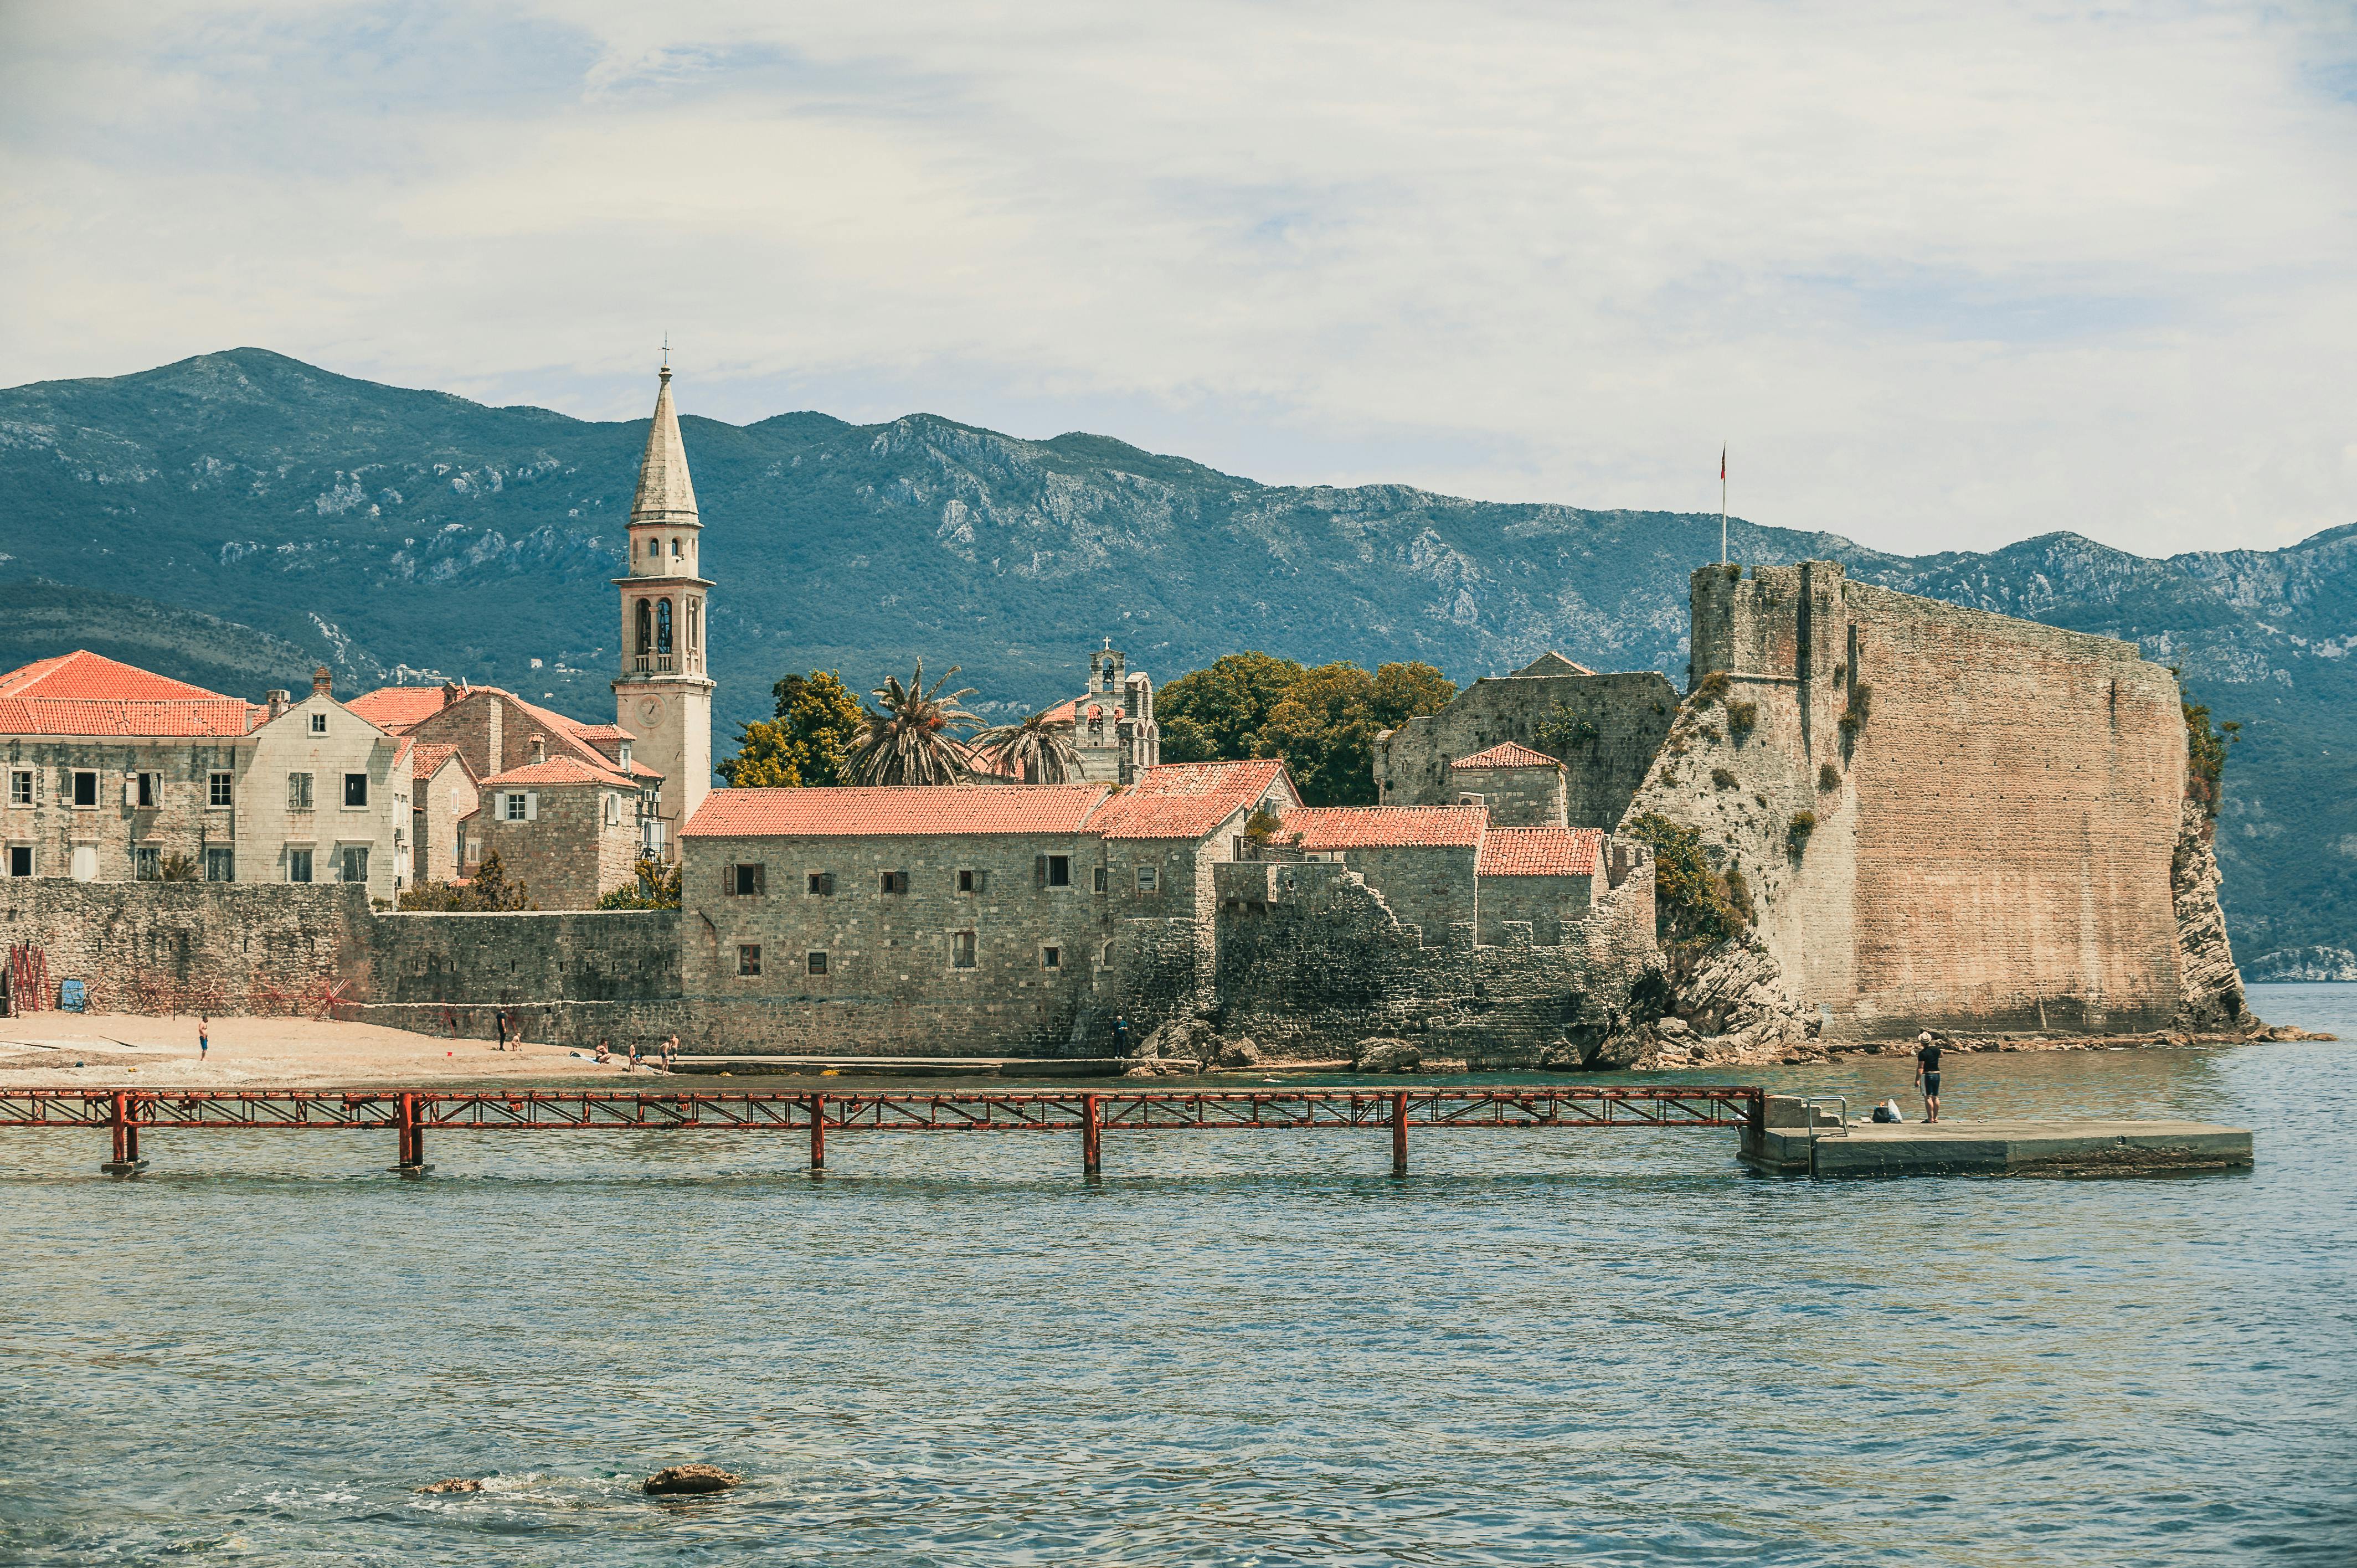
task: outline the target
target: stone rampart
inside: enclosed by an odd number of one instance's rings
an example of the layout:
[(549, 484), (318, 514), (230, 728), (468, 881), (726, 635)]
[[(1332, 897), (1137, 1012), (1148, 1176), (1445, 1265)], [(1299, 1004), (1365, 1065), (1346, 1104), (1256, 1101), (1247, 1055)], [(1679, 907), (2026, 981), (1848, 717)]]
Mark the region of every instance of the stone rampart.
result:
[(56, 983), (71, 978), (84, 983), (89, 1011), (149, 1014), (285, 1015), (320, 1009), (361, 983), (370, 916), (368, 887), (359, 884), (254, 885), (233, 883), (80, 883), (61, 876), (0, 880), (0, 944), (29, 944), (44, 950), (50, 983), (43, 1006), (57, 1004)]
[(2187, 744), (2175, 680), (2128, 645), (1848, 582), (1836, 564), (1815, 562), (1736, 576), (1717, 566), (1695, 573), (1693, 594), (1696, 682), (1629, 815), (1653, 811), (1698, 829), (1717, 863), (1742, 873), (1757, 910), (1757, 928), (1800, 1001), (1831, 1010), (1830, 1033), (1874, 1039), (1935, 1028), (2126, 1032), (2168, 1026), (2184, 1001), (2171, 872), (2179, 834)]

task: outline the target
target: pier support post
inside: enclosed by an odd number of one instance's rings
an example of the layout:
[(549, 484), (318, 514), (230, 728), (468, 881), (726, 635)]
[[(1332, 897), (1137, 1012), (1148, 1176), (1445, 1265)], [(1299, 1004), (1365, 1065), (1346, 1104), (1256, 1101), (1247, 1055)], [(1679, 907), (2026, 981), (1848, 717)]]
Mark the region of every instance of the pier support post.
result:
[(1408, 1175), (1407, 1138), (1407, 1093), (1394, 1090), (1391, 1115), (1393, 1155), (1392, 1175), (1396, 1178)]
[(145, 1162), (140, 1157), (137, 1123), (133, 1119), (133, 1104), (128, 1091), (116, 1091), (112, 1097), (110, 1122), (113, 1140), (113, 1159), (102, 1166), (103, 1173), (119, 1178), (133, 1176), (145, 1167)]
[(398, 1162), (393, 1172), (405, 1179), (422, 1178), (433, 1168), (425, 1162), (423, 1148), (423, 1129), (414, 1091), (404, 1091), (400, 1098), (397, 1127), (399, 1142)]
[(1101, 1164), (1101, 1118), (1099, 1100), (1095, 1094), (1082, 1095), (1082, 1146), (1084, 1176), (1094, 1177), (1099, 1176)]
[(810, 1130), (810, 1169), (815, 1173), (824, 1169), (824, 1096), (812, 1095), (807, 1101), (811, 1120)]

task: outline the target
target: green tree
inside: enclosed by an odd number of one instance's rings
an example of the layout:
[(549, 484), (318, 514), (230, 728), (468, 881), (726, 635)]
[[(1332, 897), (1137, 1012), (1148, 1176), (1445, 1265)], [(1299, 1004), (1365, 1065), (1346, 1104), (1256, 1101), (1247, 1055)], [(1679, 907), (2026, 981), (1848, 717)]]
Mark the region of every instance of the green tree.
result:
[(829, 786), (848, 782), (848, 757), (861, 737), (866, 717), (858, 703), (833, 671), (813, 671), (807, 676), (788, 675), (774, 683), (775, 718), (740, 725), (737, 754), (722, 763), (718, 770), (733, 788)]
[(1372, 740), (1380, 725), (1375, 719), (1376, 679), (1353, 663), (1339, 662), (1309, 670), (1295, 682), (1273, 708), (1257, 741), (1258, 756), (1283, 757), (1308, 805), (1358, 805), (1373, 803), (1377, 797), (1372, 765)]
[(508, 882), (500, 856), (495, 849), (485, 855), (473, 878), (465, 882), (421, 882), (401, 892), (398, 907), (405, 912), (510, 912), (537, 909), (523, 884)]
[(1010, 779), (1035, 784), (1057, 784), (1078, 779), (1082, 764), (1074, 741), (1073, 725), (1049, 722), (1044, 715), (1035, 714), (1017, 723), (980, 731), (973, 738), (974, 747)]
[(1221, 656), (1208, 668), (1181, 676), (1156, 693), (1156, 720), (1160, 735), (1160, 755), (1165, 762), (1237, 760), (1259, 755), (1258, 742), (1278, 701), (1306, 671), (1300, 663), (1255, 651)]
[(2198, 804), (2205, 814), (2212, 818), (2218, 814), (2222, 796), (2222, 776), (2228, 746), (2240, 740), (2241, 723), (2230, 721), (2213, 727), (2210, 707), (2187, 702), (2181, 703), (2188, 732), (2189, 750), (2185, 797)]
[(1715, 943), (1735, 933), (1747, 920), (1740, 909), (1749, 905), (1748, 888), (1737, 872), (1722, 877), (1711, 865), (1698, 831), (1649, 811), (1628, 823), (1630, 835), (1650, 846), (1654, 858), (1657, 940), (1671, 945), (1697, 946)]
[(681, 907), (682, 868), (676, 865), (667, 868), (658, 862), (642, 856), (635, 863), (633, 882), (608, 892), (599, 898), (597, 908), (603, 910), (644, 909), (675, 909)]
[(981, 719), (957, 705), (973, 689), (962, 689), (942, 698), (940, 688), (961, 668), (954, 665), (928, 690), (924, 687), (920, 658), (906, 688), (893, 676), (871, 693), (884, 711), (864, 714), (865, 730), (859, 746), (850, 758), (850, 779), (864, 785), (944, 785), (956, 783), (967, 776), (966, 764), (953, 732), (979, 727)]
[(1419, 661), (1383, 663), (1375, 672), (1372, 710), (1378, 729), (1397, 727), (1409, 717), (1428, 715), (1437, 713), (1457, 695), (1457, 688), (1437, 667)]

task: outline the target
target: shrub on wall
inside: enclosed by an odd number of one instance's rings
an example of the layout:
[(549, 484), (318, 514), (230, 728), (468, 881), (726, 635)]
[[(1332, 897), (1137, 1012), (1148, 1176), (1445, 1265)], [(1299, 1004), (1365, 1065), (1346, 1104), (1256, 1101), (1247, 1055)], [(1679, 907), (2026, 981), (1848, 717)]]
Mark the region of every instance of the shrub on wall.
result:
[(409, 912), (511, 912), (538, 909), (523, 884), (508, 882), (497, 850), (487, 853), (473, 879), (464, 881), (419, 883), (401, 893), (399, 909)]
[(1558, 754), (1596, 742), (1600, 736), (1599, 729), (1588, 715), (1577, 712), (1567, 703), (1559, 703), (1535, 726), (1534, 736), (1541, 749)]
[(1830, 791), (1840, 788), (1841, 777), (1837, 768), (1831, 762), (1821, 764), (1818, 778), (1818, 786), (1821, 791)]
[(1695, 687), (1695, 693), (1697, 698), (1711, 701), (1722, 699), (1729, 689), (1730, 678), (1727, 671), (1722, 670), (1711, 671), (1704, 675)]
[(2233, 720), (2213, 727), (2208, 705), (2182, 703), (2182, 710), (2188, 731), (2189, 750), (2184, 798), (2196, 803), (2210, 818), (2217, 816), (2222, 798), (2222, 774), (2228, 746), (2239, 741), (2242, 725)]
[(1738, 782), (1736, 775), (1729, 768), (1718, 768), (1712, 770), (1712, 781), (1716, 789), (1727, 789), (1736, 788)]
[(1861, 682), (1851, 690), (1847, 706), (1837, 721), (1846, 738), (1854, 738), (1871, 714), (1872, 686)]
[(1666, 943), (1706, 944), (1722, 940), (1739, 929), (1746, 918), (1729, 897), (1728, 883), (1714, 870), (1702, 846), (1699, 832), (1655, 813), (1645, 813), (1627, 824), (1628, 834), (1649, 846), (1654, 855), (1657, 938)]
[(652, 909), (676, 909), (681, 908), (682, 868), (675, 865), (667, 868), (658, 862), (641, 856), (635, 864), (633, 882), (602, 895), (596, 908), (602, 910)]
[(1749, 734), (1756, 725), (1758, 715), (1758, 705), (1755, 701), (1727, 703), (1726, 708), (1729, 730), (1739, 737)]
[(1756, 918), (1756, 909), (1745, 877), (1738, 867), (1730, 866), (1721, 879), (1727, 903), (1745, 924), (1752, 924)]
[(1786, 833), (1789, 850), (1796, 856), (1803, 853), (1817, 824), (1817, 820), (1813, 811), (1802, 810), (1794, 812), (1787, 822)]

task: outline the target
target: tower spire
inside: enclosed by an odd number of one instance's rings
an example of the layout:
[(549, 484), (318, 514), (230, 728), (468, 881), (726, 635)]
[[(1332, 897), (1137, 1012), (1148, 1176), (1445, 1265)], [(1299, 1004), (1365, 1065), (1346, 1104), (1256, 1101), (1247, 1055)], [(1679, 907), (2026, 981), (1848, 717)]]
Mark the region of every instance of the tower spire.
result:
[(666, 335), (663, 367), (660, 371), (659, 392), (648, 435), (630, 516), (632, 524), (646, 522), (694, 524), (697, 521), (697, 509), (673, 399)]

